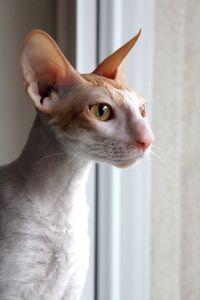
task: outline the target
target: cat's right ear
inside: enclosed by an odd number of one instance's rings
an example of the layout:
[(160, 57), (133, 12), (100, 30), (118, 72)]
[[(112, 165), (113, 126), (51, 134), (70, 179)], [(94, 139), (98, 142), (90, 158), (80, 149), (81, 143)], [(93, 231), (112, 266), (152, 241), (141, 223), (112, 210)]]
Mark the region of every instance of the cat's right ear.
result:
[(55, 42), (46, 32), (39, 30), (35, 30), (30, 32), (25, 39), (21, 52), (20, 59), (25, 87), (28, 93), (32, 99), (37, 109), (45, 113), (51, 113), (54, 109), (60, 105), (60, 100), (59, 93), (62, 87), (72, 87), (78, 84), (85, 82), (81, 76), (71, 65), (67, 60)]

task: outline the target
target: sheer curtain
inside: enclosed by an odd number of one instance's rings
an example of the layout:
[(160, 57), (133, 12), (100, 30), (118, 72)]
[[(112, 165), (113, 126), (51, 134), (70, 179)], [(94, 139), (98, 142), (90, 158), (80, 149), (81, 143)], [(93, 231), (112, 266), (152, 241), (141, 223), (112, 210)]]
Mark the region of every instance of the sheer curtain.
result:
[(161, 149), (154, 149), (162, 158), (153, 162), (152, 175), (152, 227), (151, 294), (151, 300), (195, 300), (200, 299), (200, 200), (200, 191), (199, 178), (200, 162), (199, 158), (200, 146), (200, 124), (199, 120), (200, 104), (200, 86), (199, 82), (200, 76), (200, 2), (193, 0), (187, 1), (173, 0), (161, 1), (155, 0), (155, 19), (154, 28), (155, 32), (154, 53), (154, 72), (153, 123), (156, 136), (156, 143)]

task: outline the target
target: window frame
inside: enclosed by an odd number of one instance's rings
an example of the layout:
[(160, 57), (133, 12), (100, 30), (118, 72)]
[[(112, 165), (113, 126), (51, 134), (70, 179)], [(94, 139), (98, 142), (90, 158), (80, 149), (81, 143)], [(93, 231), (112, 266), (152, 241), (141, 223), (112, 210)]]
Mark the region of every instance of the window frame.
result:
[[(98, 166), (97, 193), (97, 288), (95, 300), (119, 300), (123, 299), (144, 300), (150, 299), (150, 232), (151, 214), (150, 210), (151, 196), (151, 164), (150, 159), (142, 162), (137, 166), (132, 169), (122, 170), (106, 165), (102, 164)], [(134, 50), (134, 55), (130, 54), (127, 66), (127, 75), (130, 85), (134, 86), (148, 98), (148, 109), (149, 119), (151, 120), (152, 87), (153, 45), (153, 13), (154, 9), (153, 0), (147, 1), (143, 0), (139, 1), (127, 0), (99, 0), (99, 5), (98, 16), (99, 22), (98, 26), (99, 30), (98, 34), (99, 60), (100, 61), (110, 54), (133, 36), (142, 26), (143, 32), (141, 38)], [(128, 27), (127, 20), (129, 16), (132, 26)], [(133, 16), (131, 19), (131, 12)]]

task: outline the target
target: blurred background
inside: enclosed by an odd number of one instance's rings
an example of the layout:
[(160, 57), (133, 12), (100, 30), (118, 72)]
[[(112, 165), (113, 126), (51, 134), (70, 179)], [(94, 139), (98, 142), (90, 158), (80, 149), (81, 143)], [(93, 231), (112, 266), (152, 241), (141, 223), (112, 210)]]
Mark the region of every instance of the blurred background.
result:
[(20, 47), (24, 37), (30, 30), (37, 28), (43, 29), (53, 36), (69, 60), (82, 73), (91, 72), (100, 61), (127, 41), (142, 28), (142, 35), (127, 61), (127, 75), (129, 83), (147, 98), (149, 119), (156, 138), (155, 145), (152, 149), (153, 153), (145, 160), (132, 169), (120, 170), (104, 165), (94, 166), (89, 177), (87, 191), (90, 208), (90, 221), (91, 257), (87, 281), (81, 300), (200, 300), (200, 182), (199, 174), (200, 166), (199, 159), (200, 147), (199, 136), (200, 124), (199, 120), (200, 104), (200, 2), (196, 0), (72, 0), (17, 0), (0, 1), (0, 164), (5, 164), (16, 158), (22, 149), (35, 116), (35, 110), (30, 100), (23, 90), (19, 60)]

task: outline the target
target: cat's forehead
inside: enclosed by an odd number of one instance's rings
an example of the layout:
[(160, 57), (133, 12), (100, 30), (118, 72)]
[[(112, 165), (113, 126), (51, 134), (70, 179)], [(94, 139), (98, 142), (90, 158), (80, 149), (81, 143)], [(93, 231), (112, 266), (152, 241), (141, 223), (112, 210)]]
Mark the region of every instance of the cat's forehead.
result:
[(93, 74), (84, 74), (83, 77), (95, 87), (98, 87), (103, 88), (104, 91), (110, 96), (112, 100), (122, 106), (133, 106), (137, 107), (143, 104), (144, 104), (145, 100), (143, 96), (127, 86), (126, 84), (122, 84), (119, 82), (99, 75)]
[(137, 94), (133, 92), (127, 91), (129, 90), (121, 90), (120, 93), (122, 95), (123, 99), (123, 104), (128, 107), (132, 107), (136, 108), (140, 106), (140, 100)]
[(96, 74), (90, 73), (92, 74), (82, 74), (82, 75), (86, 81), (90, 82), (93, 86), (100, 87), (110, 88), (114, 88), (122, 90), (128, 89), (128, 86), (119, 82), (115, 80), (110, 79)]

